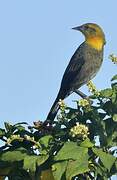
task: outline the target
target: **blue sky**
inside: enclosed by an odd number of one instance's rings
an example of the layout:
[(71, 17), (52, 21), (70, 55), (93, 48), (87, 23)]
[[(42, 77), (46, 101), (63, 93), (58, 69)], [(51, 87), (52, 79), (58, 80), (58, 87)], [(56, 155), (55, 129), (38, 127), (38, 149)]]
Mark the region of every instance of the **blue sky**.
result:
[[(4, 120), (13, 123), (20, 121), (26, 121), (30, 123), (37, 120), (44, 120), (56, 96), (59, 89), (61, 78), (68, 63), (75, 50), (81, 43), (84, 39), (83, 35), (79, 32), (71, 30), (72, 27), (88, 22), (94, 22), (102, 26), (106, 35), (107, 43), (105, 47), (104, 62), (101, 69), (96, 77), (93, 81), (99, 89), (109, 87), (110, 79), (117, 71), (117, 66), (112, 64), (108, 58), (111, 53), (117, 54), (117, 27), (116, 23), (117, 13), (117, 1), (115, 0), (108, 1), (104, 0), (100, 0), (96, 1), (92, 0), (88, 1), (84, 0), (81, 1), (75, 0), (70, 1), (66, 0), (61, 0), (57, 1), (53, 0), (45, 0), (41, 1), (37, 0), (32, 1), (30, 0), (7, 0), (5, 1), (0, 1), (0, 121), (2, 127)], [(66, 100), (69, 105), (73, 104), (72, 100), (80, 97), (73, 95)], [(83, 91), (85, 92), (87, 88), (83, 87)]]

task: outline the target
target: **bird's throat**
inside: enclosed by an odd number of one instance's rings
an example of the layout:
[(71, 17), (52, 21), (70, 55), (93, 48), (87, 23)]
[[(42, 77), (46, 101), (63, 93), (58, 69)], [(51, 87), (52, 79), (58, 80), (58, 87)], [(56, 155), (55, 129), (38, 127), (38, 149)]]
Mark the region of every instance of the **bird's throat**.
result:
[(90, 37), (86, 39), (86, 43), (88, 44), (97, 50), (102, 50), (104, 44), (104, 40), (100, 37)]

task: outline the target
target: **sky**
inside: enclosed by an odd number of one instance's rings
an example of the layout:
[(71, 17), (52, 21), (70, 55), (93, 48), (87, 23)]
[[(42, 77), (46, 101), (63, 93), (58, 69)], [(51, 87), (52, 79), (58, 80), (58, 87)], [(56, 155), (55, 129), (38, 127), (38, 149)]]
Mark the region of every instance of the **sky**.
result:
[[(111, 63), (107, 56), (113, 53), (117, 56), (117, 18), (117, 1), (113, 0), (109, 1), (105, 0), (100, 0), (96, 1), (92, 0), (88, 1), (84, 0), (80, 1), (76, 0), (61, 0), (57, 1), (53, 0), (5, 0), (0, 2), (0, 126), (2, 128), (5, 121), (9, 122), (13, 124), (19, 122), (25, 121), (32, 124), (33, 121), (44, 120), (57, 94), (64, 71), (71, 57), (78, 46), (83, 42), (84, 38), (80, 32), (75, 32), (70, 28), (89, 22), (93, 22), (99, 24), (103, 29), (105, 33), (107, 43), (105, 47), (104, 57), (104, 61), (101, 69), (93, 81), (98, 89), (106, 88), (110, 86), (110, 78), (117, 73), (117, 66)], [(78, 96), (73, 94), (65, 101), (69, 105), (74, 106), (73, 101), (79, 98)], [(81, 89), (88, 94), (86, 85), (85, 86)]]
[[(107, 43), (105, 47), (104, 60), (102, 67), (96, 77), (93, 81), (98, 89), (106, 88), (110, 86), (110, 78), (117, 73), (117, 66), (112, 63), (108, 58), (109, 55), (113, 53), (117, 56), (117, 27), (116, 23), (117, 13), (117, 1), (113, 0), (109, 1), (105, 0), (100, 0), (96, 1), (92, 0), (88, 1), (84, 0), (81, 1), (75, 0), (70, 1), (66, 0), (61, 0), (57, 1), (53, 0), (33, 0), (35, 1), (27, 0), (5, 0), (0, 2), (0, 123), (1, 127), (5, 121), (13, 123), (25, 121), (31, 123), (34, 121), (45, 119), (53, 102), (56, 97), (64, 71), (71, 57), (78, 46), (83, 42), (84, 38), (80, 32), (74, 31), (70, 28), (89, 22), (93, 22), (99, 24), (103, 29), (105, 33)], [(78, 96), (73, 94), (65, 100), (66, 104), (74, 106), (73, 101), (79, 98)], [(85, 92), (87, 92), (87, 87), (85, 86), (81, 89)]]

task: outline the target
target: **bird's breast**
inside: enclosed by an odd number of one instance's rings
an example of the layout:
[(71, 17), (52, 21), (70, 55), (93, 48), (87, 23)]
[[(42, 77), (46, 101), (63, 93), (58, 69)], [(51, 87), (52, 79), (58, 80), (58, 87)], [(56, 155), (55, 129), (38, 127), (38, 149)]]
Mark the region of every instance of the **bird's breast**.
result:
[(76, 77), (75, 84), (76, 88), (75, 86), (76, 89), (87, 83), (88, 81), (95, 77), (95, 76), (99, 70), (101, 66), (103, 58), (103, 50), (99, 51), (95, 50), (96, 49), (89, 47), (91, 46), (86, 46), (83, 51), (83, 55), (84, 63), (80, 71)]

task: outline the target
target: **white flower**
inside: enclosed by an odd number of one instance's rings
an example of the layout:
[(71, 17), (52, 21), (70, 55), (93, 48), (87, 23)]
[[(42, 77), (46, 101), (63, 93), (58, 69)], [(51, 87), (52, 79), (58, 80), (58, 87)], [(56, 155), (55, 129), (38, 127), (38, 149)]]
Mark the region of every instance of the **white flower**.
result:
[(82, 124), (76, 123), (76, 125), (70, 129), (70, 133), (72, 137), (78, 137), (84, 139), (86, 139), (87, 138), (89, 133), (88, 128), (88, 127)]

